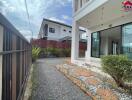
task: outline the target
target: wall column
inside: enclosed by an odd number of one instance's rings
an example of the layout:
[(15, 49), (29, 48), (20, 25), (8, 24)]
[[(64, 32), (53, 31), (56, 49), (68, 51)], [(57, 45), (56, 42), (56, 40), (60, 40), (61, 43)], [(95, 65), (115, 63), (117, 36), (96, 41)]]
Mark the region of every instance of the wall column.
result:
[(85, 58), (88, 59), (90, 59), (91, 55), (91, 33), (93, 33), (89, 30), (87, 30), (87, 50), (85, 54)]
[(75, 62), (73, 61), (76, 60), (79, 56), (79, 26), (77, 22), (75, 21), (73, 21), (72, 30), (72, 45), (71, 49), (72, 47), (71, 54), (71, 62)]
[[(2, 61), (3, 63), (2, 58), (3, 58), (1, 54), (0, 56), (0, 100), (2, 100), (2, 63), (3, 65)], [(3, 52), (3, 30), (4, 30), (2, 26), (0, 24), (0, 52)]]

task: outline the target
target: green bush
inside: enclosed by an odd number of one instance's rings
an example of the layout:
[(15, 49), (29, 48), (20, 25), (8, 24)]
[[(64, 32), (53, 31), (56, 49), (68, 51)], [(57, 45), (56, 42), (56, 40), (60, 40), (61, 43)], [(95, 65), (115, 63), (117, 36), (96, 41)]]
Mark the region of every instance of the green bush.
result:
[(72, 56), (71, 55), (71, 49), (69, 48), (65, 49), (62, 49), (62, 52), (63, 56), (68, 57)]
[(55, 48), (53, 48), (51, 53), (55, 56), (58, 57), (60, 57), (61, 49)]
[(32, 50), (32, 60), (33, 62), (36, 61), (37, 57), (38, 58), (41, 51), (41, 49), (39, 48), (33, 47)]
[(100, 59), (102, 59), (102, 67), (103, 71), (109, 74), (114, 79), (118, 86), (123, 88), (126, 89), (132, 88), (131, 84), (127, 85), (129, 84), (126, 84), (126, 80), (127, 82), (132, 80), (132, 62), (126, 57), (128, 56), (120, 55), (110, 55), (108, 56), (104, 56)]
[(55, 48), (48, 47), (48, 48), (43, 49), (44, 54), (48, 55), (52, 55), (58, 57), (70, 57), (71, 53), (71, 52), (70, 48), (67, 49)]

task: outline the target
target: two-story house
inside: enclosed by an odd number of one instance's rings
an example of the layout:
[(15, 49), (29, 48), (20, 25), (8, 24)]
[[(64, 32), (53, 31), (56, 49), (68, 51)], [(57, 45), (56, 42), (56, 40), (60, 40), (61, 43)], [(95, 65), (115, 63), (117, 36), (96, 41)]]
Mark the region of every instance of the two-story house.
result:
[[(87, 33), (86, 31), (88, 37), (87, 40), (87, 50), (85, 56), (84, 60), (83, 58), (84, 63), (92, 63), (98, 66), (100, 66), (100, 57), (104, 55), (108, 55), (113, 54), (113, 55), (120, 54), (124, 54), (128, 56), (130, 58), (132, 58), (132, 7), (130, 4), (131, 0), (77, 0), (73, 0), (73, 13), (74, 11), (73, 18), (72, 38), (72, 52), (71, 59), (72, 63), (78, 63), (81, 61), (78, 56), (79, 52), (78, 47), (79, 49), (79, 38), (78, 40), (79, 34), (79, 27), (83, 27), (87, 29)], [(128, 3), (128, 7), (127, 5)]]
[[(42, 38), (46, 40), (53, 40), (58, 41), (61, 40), (59, 41), (67, 40), (71, 40), (72, 30), (72, 26), (66, 24), (51, 20), (47, 19), (43, 19), (43, 21), (41, 25), (40, 31), (38, 37), (39, 39), (43, 39)], [(82, 38), (82, 36), (86, 31), (80, 29), (79, 32), (81, 40)]]

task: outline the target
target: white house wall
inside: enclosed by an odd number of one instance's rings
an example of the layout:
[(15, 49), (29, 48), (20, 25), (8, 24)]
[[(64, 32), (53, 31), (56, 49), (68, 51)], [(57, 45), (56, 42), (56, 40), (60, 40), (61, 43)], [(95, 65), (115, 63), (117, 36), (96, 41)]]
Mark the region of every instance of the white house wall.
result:
[[(79, 21), (80, 25), (93, 31), (96, 31), (105, 29), (119, 25), (124, 24), (130, 22), (132, 22), (132, 13), (131, 11), (127, 12), (124, 11), (122, 2), (125, 0), (110, 0), (108, 1), (104, 4), (93, 11), (85, 16), (86, 17), (82, 17)], [(102, 0), (97, 0), (100, 1)]]
[(103, 4), (109, 0), (91, 0), (88, 2), (81, 8), (76, 12), (75, 12), (74, 16), (74, 20), (76, 20), (76, 21), (80, 19), (88, 14)]
[[(74, 14), (73, 18), (75, 22), (74, 23), (78, 22), (79, 26), (86, 28), (87, 28), (88, 43), (87, 48), (86, 55), (86, 59), (92, 61), (90, 60), (100, 61), (100, 59), (91, 57), (91, 33), (99, 31), (110, 28), (124, 24), (132, 22), (132, 13), (131, 11), (127, 12), (124, 11), (122, 2), (125, 0), (90, 0), (92, 1), (88, 3), (81, 8)], [(105, 44), (104, 42), (104, 48), (111, 49), (111, 47), (107, 47), (109, 46), (106, 44), (110, 44), (110, 39), (106, 39), (107, 43)], [(76, 52), (77, 47), (73, 46), (76, 44), (74, 42), (72, 45), (72, 52)], [(78, 34), (72, 33), (74, 34), (73, 37), (74, 41), (77, 38)], [(109, 51), (105, 49), (103, 52), (108, 55)], [(73, 33), (74, 31), (76, 29), (73, 29)], [(74, 60), (77, 60), (75, 57)], [(75, 26), (77, 25), (72, 24)], [(74, 57), (74, 55), (71, 56)], [(74, 1), (75, 3), (75, 0)]]
[[(68, 32), (73, 30), (69, 27), (64, 26), (56, 23), (50, 22), (46, 22), (46, 21), (43, 23), (48, 24), (48, 37), (47, 35), (48, 38), (46, 39), (51, 40), (58, 40), (65, 37), (66, 36), (70, 36), (71, 38), (71, 33)], [(54, 28), (55, 29), (55, 33), (53, 33), (49, 32), (49, 28)], [(65, 28), (66, 31), (64, 31)]]
[[(59, 36), (61, 35), (60, 30), (61, 29), (60, 25), (59, 25), (49, 22), (48, 25), (48, 40), (56, 40), (54, 39), (58, 40), (60, 37)], [(49, 32), (49, 28), (54, 28), (55, 29), (55, 33), (51, 33)]]
[[(129, 15), (126, 15), (122, 17), (109, 21), (105, 23), (103, 23), (103, 26), (101, 25), (90, 28), (92, 31), (93, 32), (94, 32), (106, 29), (117, 26), (128, 23), (132, 22), (132, 16), (131, 18), (132, 14), (131, 12)], [(109, 26), (112, 25), (111, 27)]]
[[(59, 24), (51, 21), (44, 20), (42, 25), (41, 26), (40, 32), (38, 36), (39, 38), (46, 37), (47, 37), (47, 40), (56, 40), (57, 41), (65, 37), (73, 37), (71, 36), (72, 34), (72, 27), (71, 27), (64, 25)], [(48, 29), (47, 36), (45, 36), (45, 34), (43, 30), (44, 30), (44, 27), (46, 23), (48, 25)], [(54, 28), (55, 29), (55, 33), (53, 33), (49, 32), (49, 28)], [(85, 33), (84, 32), (84, 31), (80, 30), (79, 34)]]
[[(61, 37), (59, 38), (67, 37), (65, 36), (70, 36), (70, 38), (72, 33), (69, 32), (70, 30), (72, 32), (72, 28), (64, 26), (61, 26)], [(67, 32), (64, 32), (64, 28), (66, 31)]]

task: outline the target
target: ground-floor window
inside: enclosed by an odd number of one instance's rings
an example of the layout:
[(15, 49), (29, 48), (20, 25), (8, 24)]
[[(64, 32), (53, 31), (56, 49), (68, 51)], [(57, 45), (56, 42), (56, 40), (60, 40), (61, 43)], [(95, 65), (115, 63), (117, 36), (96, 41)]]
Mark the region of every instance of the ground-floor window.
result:
[(130, 24), (124, 25), (122, 28), (122, 44), (123, 54), (127, 55), (128, 57), (128, 58), (132, 59), (132, 23)]
[(91, 46), (92, 46), (91, 49), (91, 55), (92, 57), (96, 57), (99, 58), (100, 56), (100, 36), (99, 32), (94, 32), (96, 33), (92, 33), (91, 39), (92, 37)]
[(122, 43), (121, 39), (122, 41), (121, 36), (121, 26), (117, 26), (117, 27), (110, 28), (105, 30), (100, 31), (100, 42), (101, 40), (100, 47), (100, 57), (106, 55), (116, 55), (121, 54), (121, 47)]
[(127, 24), (118, 26), (108, 29), (97, 32), (92, 33), (91, 40), (91, 56), (94, 57), (98, 58), (104, 55), (109, 55), (113, 54), (114, 55), (123, 54), (128, 56), (128, 58), (132, 59), (132, 22), (131, 24)]

